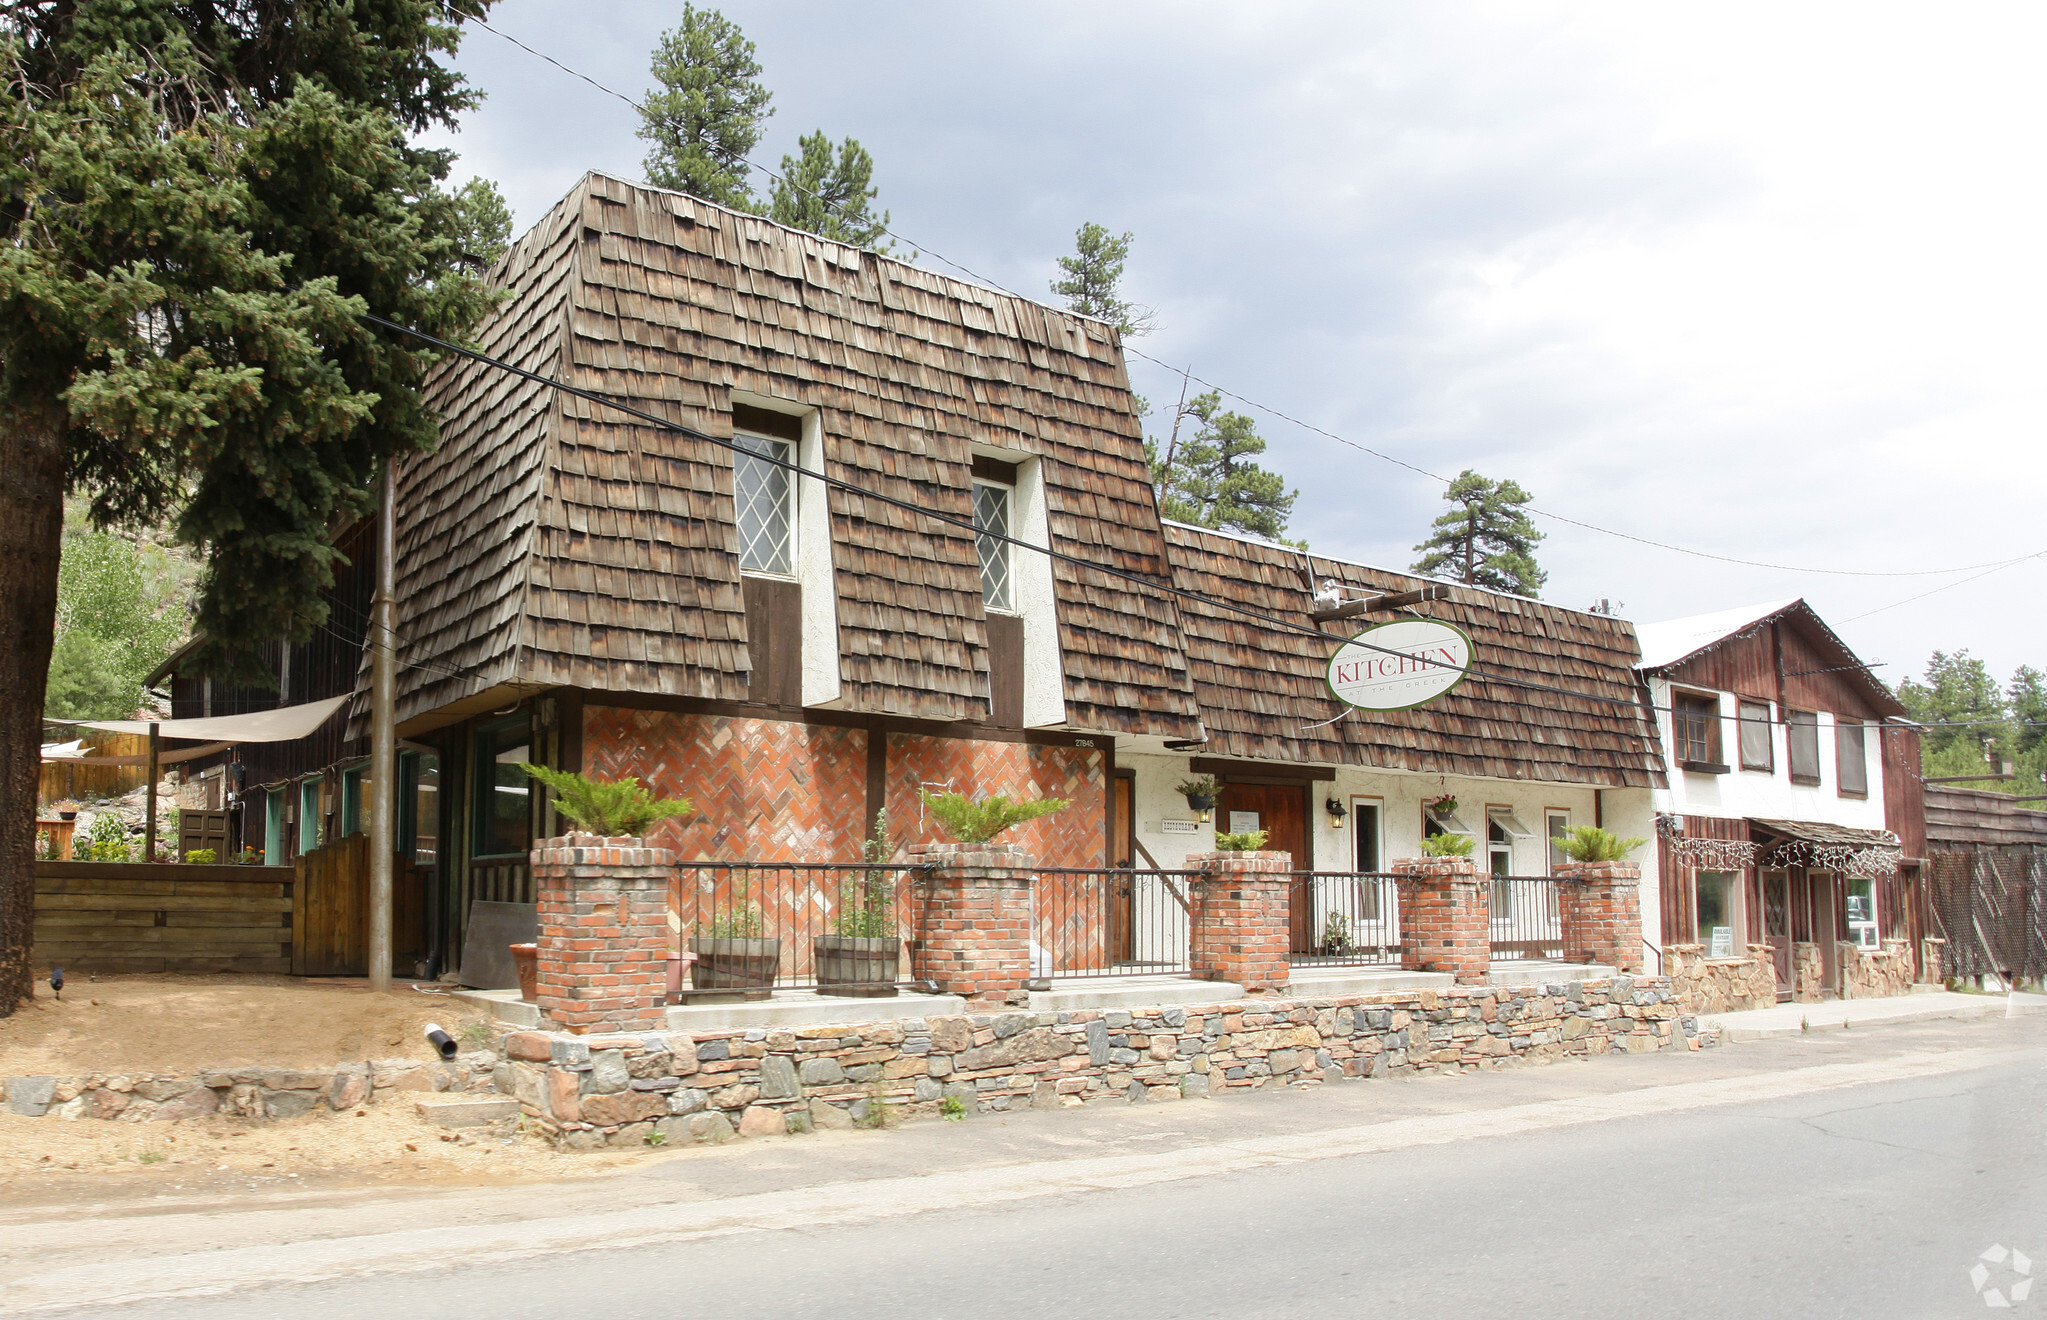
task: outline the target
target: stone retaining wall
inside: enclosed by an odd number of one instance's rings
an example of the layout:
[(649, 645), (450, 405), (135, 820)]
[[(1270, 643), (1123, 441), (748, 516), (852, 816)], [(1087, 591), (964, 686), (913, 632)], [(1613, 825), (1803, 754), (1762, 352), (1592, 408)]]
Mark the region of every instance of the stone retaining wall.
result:
[(1544, 986), (1474, 987), (1365, 996), (1045, 1013), (1015, 1012), (750, 1031), (584, 1035), (519, 1031), (508, 1036), (498, 1083), (558, 1145), (571, 1149), (715, 1141), (883, 1121), (888, 1113), (935, 1114), (952, 1101), (967, 1113), (1190, 1098), (1278, 1086), (1309, 1086), (1352, 1079), (1495, 1069), (1603, 1053), (1690, 1049), (1716, 1044), (1677, 1003), (1667, 979), (1625, 978)]
[(1675, 995), (1688, 1012), (1708, 1014), (1772, 1007), (1778, 1002), (1773, 950), (1770, 945), (1749, 945), (1747, 958), (1705, 958), (1700, 944), (1667, 945), (1664, 956)]
[(460, 1055), (454, 1062), (389, 1060), (350, 1063), (327, 1069), (243, 1067), (204, 1070), (200, 1074), (94, 1073), (81, 1076), (16, 1076), (5, 1079), (6, 1112), (26, 1117), (85, 1118), (139, 1122), (199, 1118), (217, 1114), (253, 1118), (290, 1118), (323, 1106), (338, 1112), (402, 1094), (494, 1090), (498, 1057), (487, 1050)]
[(1902, 939), (1886, 939), (1880, 951), (1865, 951), (1854, 943), (1843, 941), (1837, 945), (1842, 977), (1842, 998), (1861, 999), (1911, 994), (1914, 974), (1909, 941)]

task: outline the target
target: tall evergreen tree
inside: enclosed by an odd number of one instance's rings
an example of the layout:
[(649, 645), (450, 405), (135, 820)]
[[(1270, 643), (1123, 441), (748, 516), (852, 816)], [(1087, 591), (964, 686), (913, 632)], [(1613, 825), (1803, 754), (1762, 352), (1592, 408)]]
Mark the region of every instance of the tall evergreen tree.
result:
[(762, 68), (755, 57), (755, 44), (717, 10), (685, 4), (681, 24), (662, 35), (653, 56), (651, 71), (661, 88), (642, 100), (639, 136), (653, 144), (644, 161), (649, 182), (740, 210), (759, 209), (749, 179), (747, 158), (761, 140), (765, 120), (772, 115), (772, 94), (761, 81)]
[(1098, 223), (1086, 222), (1076, 231), (1074, 255), (1057, 258), (1064, 277), (1051, 281), (1050, 291), (1065, 300), (1068, 309), (1114, 324), (1124, 337), (1137, 337), (1151, 332), (1155, 317), (1151, 310), (1122, 299), (1119, 288), (1133, 239), (1131, 232), (1115, 235)]
[(1452, 577), (1465, 583), (1536, 598), (1548, 575), (1535, 564), (1534, 548), (1544, 539), (1522, 508), (1534, 498), (1511, 480), (1495, 482), (1467, 469), (1445, 489), (1444, 498), (1455, 507), (1434, 520), (1431, 537), (1414, 548), (1423, 554), (1411, 571), (1428, 576)]
[(2014, 673), (2007, 691), (2007, 708), (2013, 724), (2012, 745), (2024, 761), (2036, 771), (2047, 771), (2047, 676), (2034, 667), (2021, 665)]
[(0, 9), (0, 437), (0, 923), (0, 1016), (31, 993), (32, 833), (40, 723), (54, 632), (65, 491), (83, 494), (95, 523), (174, 524), (180, 540), (205, 550), (196, 628), (208, 639), (201, 661), (230, 679), (250, 673), (257, 641), (305, 637), (325, 620), (318, 594), (331, 580), (330, 525), (374, 508), (374, 477), (385, 457), (431, 446), (438, 428), (420, 393), (432, 356), (367, 330), (357, 318), (366, 310), (443, 335), (461, 335), (488, 307), (491, 295), (462, 262), (462, 242), (478, 228), (473, 206), (442, 188), (452, 154), (413, 145), (421, 129), (452, 124), (475, 97), (440, 60), (458, 44), (460, 19), (485, 14), (489, 0), (400, 0), (307, 6), (267, 0), (75, 0)]
[[(1146, 445), (1162, 517), (1213, 529), (1241, 532), (1285, 543), (1285, 532), (1298, 492), (1286, 490), (1284, 479), (1251, 461), (1268, 447), (1248, 415), (1222, 410), (1219, 392), (1199, 395), (1180, 408), (1170, 440), (1162, 453), (1154, 441)], [(1195, 429), (1190, 437), (1180, 438), (1181, 424), (1191, 419)]]
[(848, 137), (835, 149), (822, 129), (799, 140), (800, 155), (782, 157), (780, 176), (773, 186), (769, 215), (776, 221), (858, 247), (886, 253), (894, 246), (885, 235), (890, 216), (885, 210), (877, 220), (870, 207), (879, 190), (871, 185), (874, 161), (856, 139)]

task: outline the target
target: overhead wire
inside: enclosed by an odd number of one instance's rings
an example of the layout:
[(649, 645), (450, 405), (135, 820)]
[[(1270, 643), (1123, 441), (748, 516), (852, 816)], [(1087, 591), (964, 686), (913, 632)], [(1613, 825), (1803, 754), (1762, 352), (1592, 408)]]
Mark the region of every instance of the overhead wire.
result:
[[(1809, 575), (1881, 578), (1941, 576), (1985, 570), (1994, 572), (2047, 554), (2047, 548), (2008, 560), (1936, 569), (1902, 570), (1860, 570), (1798, 566), (1751, 560), (1664, 542), (1528, 505), (1525, 510), (1553, 521), (1665, 551), (1738, 566)], [(1345, 446), (1448, 486), (1454, 479), (1336, 433), (1273, 406), (1241, 394), (1150, 355), (1130, 344), (1125, 336), (1121, 351), (1194, 381), (1223, 396)], [(477, 17), (465, 20), (649, 117), (660, 117), (639, 100), (588, 75)], [(934, 249), (881, 224), (873, 227), (889, 238), (961, 272), (994, 291), (1029, 301), (1036, 301)], [(738, 157), (740, 163), (842, 215), (844, 204), (812, 191), (779, 172), (746, 157)], [(1887, 610), (1934, 593), (1930, 592), (1883, 608)]]

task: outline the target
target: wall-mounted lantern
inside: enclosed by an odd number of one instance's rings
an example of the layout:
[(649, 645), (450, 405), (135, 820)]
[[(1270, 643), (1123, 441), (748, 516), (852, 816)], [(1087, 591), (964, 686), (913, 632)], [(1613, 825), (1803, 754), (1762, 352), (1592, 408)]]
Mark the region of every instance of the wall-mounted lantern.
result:
[(1330, 828), (1334, 830), (1341, 830), (1348, 813), (1345, 805), (1338, 797), (1332, 796), (1325, 801), (1325, 809), (1328, 815)]

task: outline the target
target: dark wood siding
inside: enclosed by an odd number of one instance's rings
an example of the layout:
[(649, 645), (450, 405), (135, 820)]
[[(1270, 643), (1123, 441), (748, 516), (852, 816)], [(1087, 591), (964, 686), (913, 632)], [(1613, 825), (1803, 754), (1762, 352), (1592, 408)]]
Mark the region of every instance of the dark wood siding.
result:
[(991, 614), (987, 616), (989, 644), (989, 680), (992, 724), (1000, 728), (1021, 728), (1023, 720), (1024, 666), (1023, 658), (1024, 622), (1019, 616)]
[(790, 707), (802, 705), (802, 591), (799, 583), (777, 579), (749, 577), (743, 579), (748, 656), (751, 667), (748, 701), (759, 704)]
[(1921, 740), (1917, 730), (1906, 726), (1884, 726), (1880, 732), (1882, 759), (1882, 784), (1886, 827), (1899, 837), (1904, 857), (1908, 859), (1925, 858), (1927, 843), (1926, 788), (1921, 777)]

